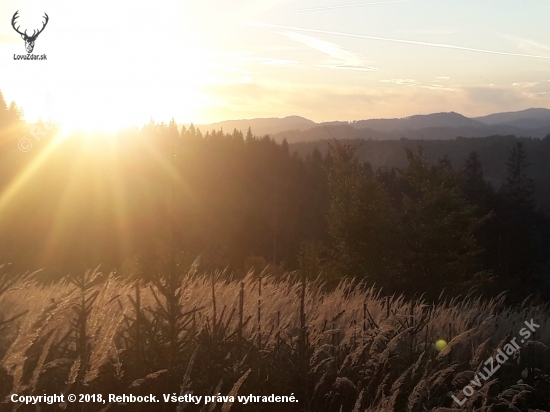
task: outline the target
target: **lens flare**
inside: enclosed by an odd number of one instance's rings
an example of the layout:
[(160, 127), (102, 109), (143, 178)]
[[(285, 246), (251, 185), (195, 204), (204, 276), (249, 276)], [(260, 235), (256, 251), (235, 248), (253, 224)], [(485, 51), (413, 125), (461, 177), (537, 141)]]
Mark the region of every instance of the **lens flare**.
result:
[(441, 339), (437, 341), (436, 340), (435, 347), (438, 351), (442, 351), (447, 346), (447, 342), (444, 340)]

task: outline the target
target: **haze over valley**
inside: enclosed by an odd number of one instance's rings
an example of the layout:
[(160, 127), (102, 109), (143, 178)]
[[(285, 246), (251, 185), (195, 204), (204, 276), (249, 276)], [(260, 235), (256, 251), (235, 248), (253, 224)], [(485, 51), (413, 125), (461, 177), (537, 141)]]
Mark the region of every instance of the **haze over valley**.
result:
[(484, 137), (496, 135), (512, 135), (523, 137), (543, 138), (550, 133), (550, 110), (543, 108), (533, 108), (514, 112), (496, 113), (481, 117), (469, 118), (454, 112), (423, 115), (415, 115), (405, 118), (356, 120), (348, 122), (329, 122), (317, 123), (299, 116), (290, 116), (282, 118), (262, 118), (224, 121), (206, 125), (195, 125), (202, 131), (218, 130), (222, 129), (228, 133), (235, 129), (245, 131), (250, 127), (257, 136), (269, 135), (280, 143), (284, 138), (290, 143), (331, 139), (358, 139), (391, 140), (403, 138), (414, 140), (446, 140), (458, 137)]

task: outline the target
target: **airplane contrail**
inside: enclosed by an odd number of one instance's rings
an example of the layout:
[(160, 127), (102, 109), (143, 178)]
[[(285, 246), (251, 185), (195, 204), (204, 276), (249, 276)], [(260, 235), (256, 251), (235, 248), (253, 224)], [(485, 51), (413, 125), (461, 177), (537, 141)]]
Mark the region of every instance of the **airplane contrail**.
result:
[(409, 2), (412, 0), (391, 0), (387, 1), (384, 1), (364, 3), (357, 4), (339, 5), (322, 7), (312, 8), (301, 9), (297, 10), (298, 12), (311, 11), (317, 11), (334, 9), (343, 8), (356, 7), (374, 5), (386, 4), (395, 3)]
[(291, 30), (304, 32), (324, 34), (347, 37), (358, 38), (382, 41), (405, 44), (409, 44), (458, 50), (501, 55), (545, 59), (550, 59), (550, 56), (546, 56), (499, 51), (475, 48), (442, 43), (436, 43), (410, 40), (390, 38), (355, 34), (322, 30), (301, 28), (297, 27), (279, 25), (257, 22), (252, 22), (247, 24), (264, 27), (268, 27)]

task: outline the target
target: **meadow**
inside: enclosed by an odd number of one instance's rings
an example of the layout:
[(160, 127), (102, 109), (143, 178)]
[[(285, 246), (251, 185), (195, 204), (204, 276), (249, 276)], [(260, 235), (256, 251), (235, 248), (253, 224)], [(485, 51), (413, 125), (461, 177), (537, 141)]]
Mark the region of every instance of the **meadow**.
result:
[[(0, 393), (2, 410), (135, 411), (141, 410), (184, 411), (428, 411), (432, 410), (519, 411), (550, 410), (550, 322), (546, 305), (534, 305), (530, 298), (516, 308), (503, 305), (504, 295), (487, 300), (474, 294), (447, 299), (443, 293), (437, 304), (428, 304), (421, 298), (407, 300), (402, 296), (384, 296), (378, 288), (350, 279), (341, 281), (336, 288), (327, 289), (319, 278), (313, 279), (302, 270), (273, 277), (268, 268), (261, 274), (250, 273), (243, 279), (233, 279), (223, 272), (202, 273), (195, 261), (189, 270), (178, 267), (147, 282), (92, 270), (51, 284), (40, 281), (40, 272), (15, 277), (4, 265), (0, 286)], [(207, 404), (179, 402), (149, 404), (77, 403), (22, 405), (10, 401), (10, 395), (72, 394), (79, 394), (156, 395), (222, 395)], [(453, 398), (464, 401), (462, 390), (485, 366), (487, 360), (520, 332), (531, 319), (541, 327), (486, 381), (481, 379), (474, 392), (460, 407)], [(273, 396), (295, 396), (298, 402), (288, 403), (237, 402), (236, 396)]]

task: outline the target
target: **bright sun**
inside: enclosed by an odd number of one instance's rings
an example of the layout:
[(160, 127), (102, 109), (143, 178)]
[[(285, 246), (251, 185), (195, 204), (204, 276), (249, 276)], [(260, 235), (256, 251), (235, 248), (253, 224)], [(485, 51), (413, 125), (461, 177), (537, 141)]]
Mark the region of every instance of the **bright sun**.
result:
[(137, 117), (132, 117), (131, 111), (117, 110), (101, 110), (94, 106), (94, 102), (81, 101), (73, 108), (67, 108), (54, 117), (55, 121), (59, 123), (64, 132), (73, 132), (77, 131), (92, 132), (115, 132), (120, 129), (134, 125), (141, 125), (144, 120)]
[(123, 83), (115, 71), (109, 76), (105, 76), (102, 83), (84, 84), (74, 89), (62, 88), (52, 97), (46, 110), (54, 121), (59, 123), (65, 132), (78, 131), (92, 132), (97, 131), (113, 132), (133, 125), (140, 126), (148, 122), (150, 118), (157, 120), (166, 120), (159, 117), (159, 112), (155, 111), (153, 105), (147, 102), (147, 95), (139, 95), (139, 91)]
[(35, 121), (39, 118), (52, 121), (59, 124), (64, 132), (68, 133), (76, 131), (93, 132), (112, 132), (133, 126), (141, 127), (152, 119), (157, 122), (164, 121), (168, 123), (172, 117), (179, 122), (193, 121), (196, 116), (200, 117), (200, 103), (204, 98), (194, 85), (189, 85), (187, 93), (170, 93), (170, 86), (166, 80), (159, 79), (156, 85), (157, 89), (146, 84), (141, 89), (134, 84), (126, 84), (119, 82), (119, 77), (115, 75), (106, 78), (103, 84), (81, 85), (77, 89), (60, 87), (40, 104), (35, 98), (34, 103), (34, 110), (27, 112), (27, 120)]
[[(26, 121), (50, 120), (60, 125), (64, 133), (105, 131), (112, 132), (133, 126), (141, 127), (152, 119), (157, 122), (169, 122), (172, 117), (179, 123), (201, 122), (208, 101), (204, 89), (211, 81), (214, 61), (207, 47), (201, 44), (201, 36), (192, 33), (192, 27), (182, 23), (181, 16), (189, 14), (180, 3), (165, 1), (163, 5), (146, 3), (137, 7), (127, 1), (114, 4), (107, 0), (100, 0), (91, 7), (95, 13), (99, 13), (103, 23), (101, 31), (95, 19), (77, 19), (72, 16), (86, 13), (75, 5), (49, 6), (51, 28), (56, 21), (56, 30), (51, 29), (37, 44), (37, 51), (47, 52), (48, 60), (40, 68), (40, 76), (31, 76), (14, 63), (9, 76), (17, 86), (17, 102), (25, 111)], [(84, 46), (78, 36), (65, 36), (67, 32), (93, 33)]]

